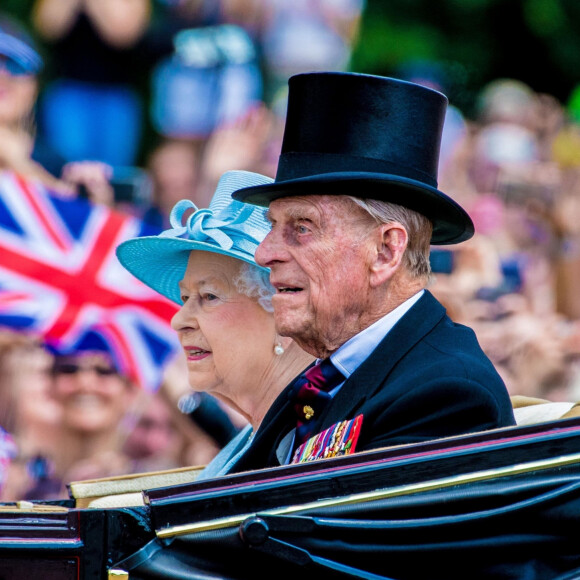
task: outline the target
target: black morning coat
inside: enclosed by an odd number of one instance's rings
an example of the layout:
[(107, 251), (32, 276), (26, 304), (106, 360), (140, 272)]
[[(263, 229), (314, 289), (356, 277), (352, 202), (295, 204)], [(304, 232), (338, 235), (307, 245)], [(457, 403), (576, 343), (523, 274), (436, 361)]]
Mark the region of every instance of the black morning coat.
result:
[[(320, 417), (314, 433), (318, 433), (340, 421), (364, 414), (356, 452), (388, 446), (418, 442), (514, 425), (515, 421), (508, 392), (501, 378), (481, 348), (472, 329), (454, 322), (447, 316), (444, 307), (426, 290), (423, 296), (399, 321), (344, 384)], [(232, 473), (278, 466), (276, 451), (281, 440), (295, 425), (296, 419), (289, 398), (290, 384), (278, 397), (266, 415), (250, 447), (232, 469)]]

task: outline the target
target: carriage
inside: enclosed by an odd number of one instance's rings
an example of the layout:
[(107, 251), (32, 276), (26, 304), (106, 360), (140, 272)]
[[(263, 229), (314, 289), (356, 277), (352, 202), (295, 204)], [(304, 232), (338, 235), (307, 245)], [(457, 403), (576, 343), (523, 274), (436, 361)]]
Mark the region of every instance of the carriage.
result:
[(70, 499), (45, 502), (20, 502), (0, 505), (0, 579), (77, 580), (127, 578), (132, 580), (173, 579), (320, 578), (417, 579), (569, 579), (580, 578), (580, 547), (576, 538), (580, 515), (580, 416), (413, 444), (298, 464), (236, 474), (195, 483), (196, 468), (69, 484)]

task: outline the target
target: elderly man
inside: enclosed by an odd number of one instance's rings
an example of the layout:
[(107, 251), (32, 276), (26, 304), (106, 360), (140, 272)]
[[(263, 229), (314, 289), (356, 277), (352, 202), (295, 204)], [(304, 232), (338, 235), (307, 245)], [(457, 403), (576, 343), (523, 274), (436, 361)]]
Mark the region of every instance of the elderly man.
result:
[[(237, 464), (236, 471), (259, 468), (514, 425), (513, 413), (505, 385), (481, 349), (472, 330), (451, 321), (442, 306), (426, 289), (430, 278), (429, 244), (455, 244), (473, 236), (472, 220), (458, 204), (437, 189), (437, 166), (441, 133), (447, 101), (446, 96), (420, 85), (382, 77), (347, 73), (311, 73), (291, 77), (286, 126), (276, 179), (273, 183), (239, 190), (232, 197), (253, 204), (268, 206), (272, 230), (256, 251), (256, 262), (271, 269), (271, 281), (276, 290), (273, 302), (278, 333), (292, 337), (302, 348), (322, 360), (318, 376), (297, 378), (275, 401), (246, 455)], [(324, 379), (333, 374), (333, 382)]]

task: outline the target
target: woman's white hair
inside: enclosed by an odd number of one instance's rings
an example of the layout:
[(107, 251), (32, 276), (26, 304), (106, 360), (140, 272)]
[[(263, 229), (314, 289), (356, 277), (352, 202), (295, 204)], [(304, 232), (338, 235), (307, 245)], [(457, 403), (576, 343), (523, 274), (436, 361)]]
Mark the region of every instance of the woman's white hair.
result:
[(400, 223), (406, 230), (408, 234), (408, 245), (403, 257), (403, 262), (413, 276), (420, 278), (429, 278), (431, 271), (429, 258), (430, 250), (430, 244), (433, 228), (431, 221), (420, 213), (397, 204), (371, 199), (363, 199), (352, 196), (346, 196), (370, 215), (378, 224)]
[(269, 272), (249, 263), (243, 262), (241, 266), (238, 274), (233, 281), (238, 291), (243, 294), (249, 297), (257, 300), (258, 304), (268, 312), (273, 312), (272, 301), (272, 297), (275, 291), (269, 280)]

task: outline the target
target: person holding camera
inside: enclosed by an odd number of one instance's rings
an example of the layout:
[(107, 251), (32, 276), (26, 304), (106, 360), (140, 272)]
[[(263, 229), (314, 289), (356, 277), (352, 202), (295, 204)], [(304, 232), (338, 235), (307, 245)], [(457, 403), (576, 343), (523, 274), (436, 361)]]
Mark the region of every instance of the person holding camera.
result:
[(31, 37), (17, 21), (0, 14), (0, 170), (12, 171), (23, 177), (39, 180), (50, 188), (61, 190), (69, 190), (59, 178), (65, 160), (37, 136), (34, 110), (37, 102), (39, 86), (39, 77), (44, 65), (43, 61)]
[(152, 9), (151, 0), (34, 0), (31, 18), (36, 32), (49, 47), (52, 58), (54, 72), (44, 88), (39, 110), (42, 130), (50, 144), (68, 161), (97, 160), (115, 166), (129, 166), (136, 163), (140, 149), (143, 130), (143, 99), (138, 91), (140, 62), (137, 44), (144, 34), (150, 21)]

